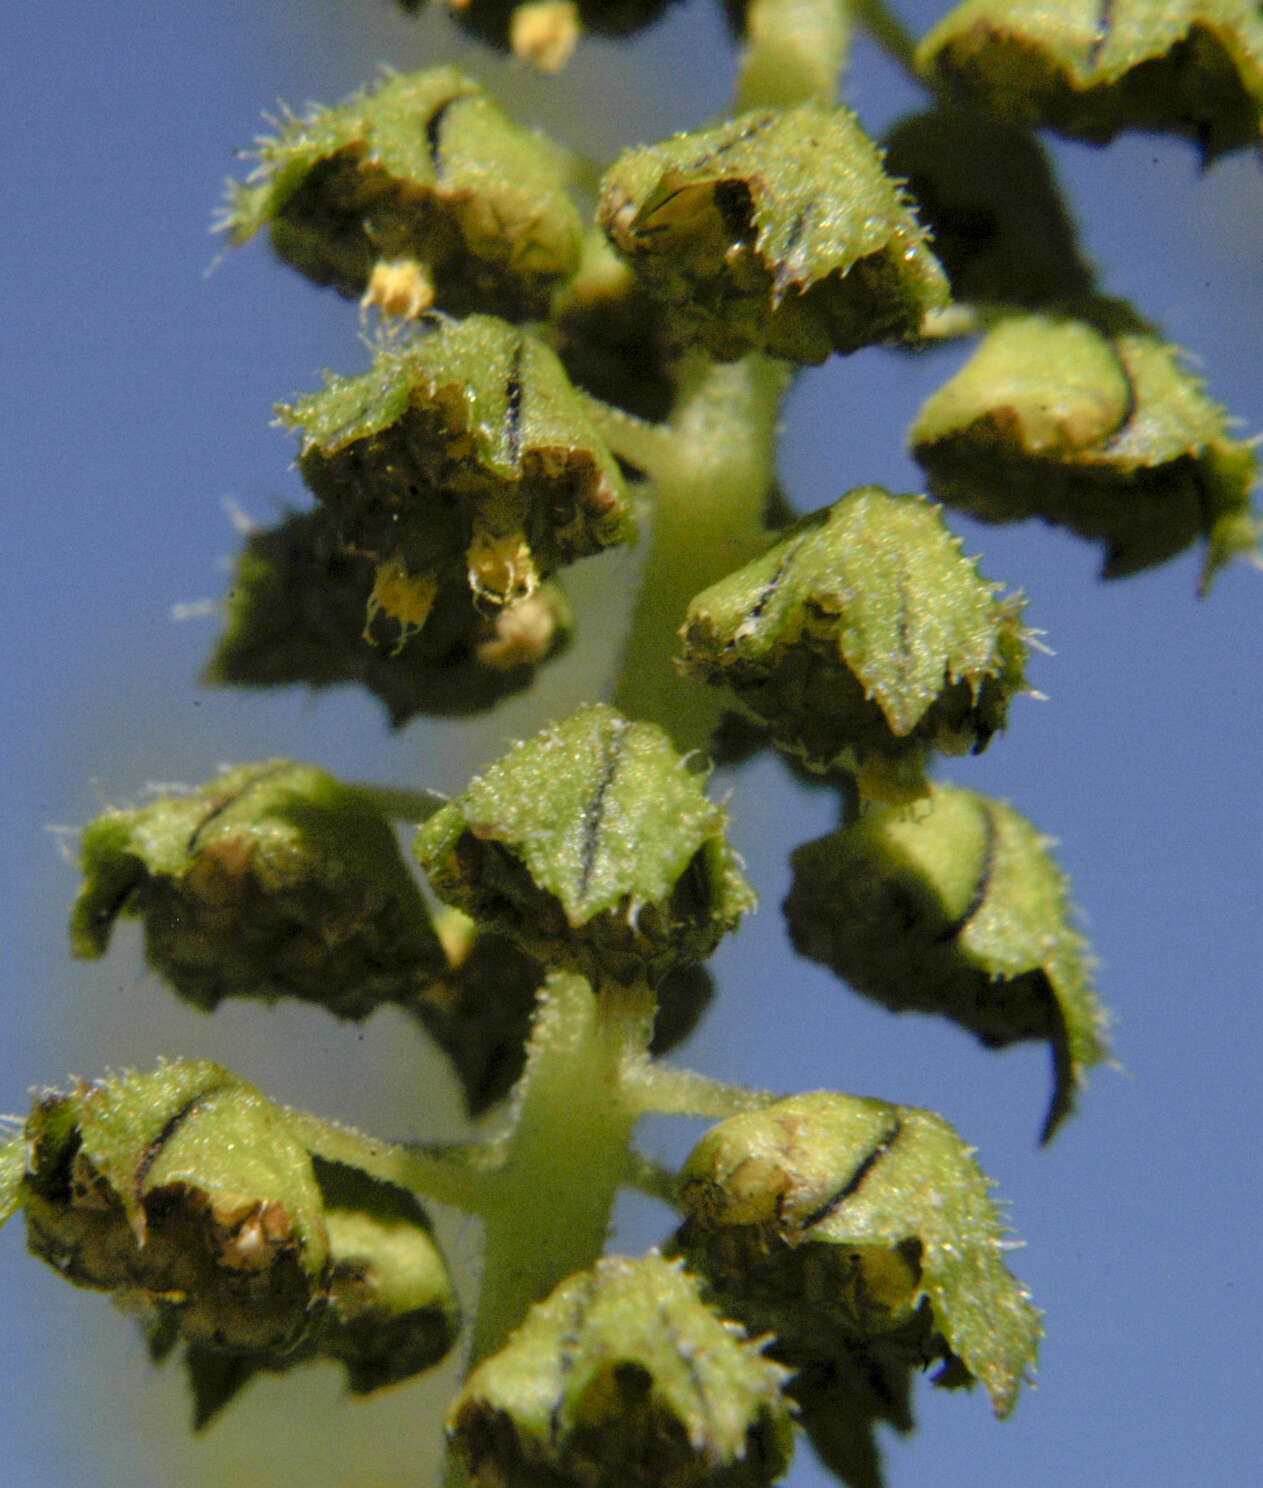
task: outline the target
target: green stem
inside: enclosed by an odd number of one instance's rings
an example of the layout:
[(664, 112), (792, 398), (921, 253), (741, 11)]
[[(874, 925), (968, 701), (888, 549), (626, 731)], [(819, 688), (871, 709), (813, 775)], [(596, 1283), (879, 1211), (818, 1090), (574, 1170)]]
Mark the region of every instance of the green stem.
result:
[(850, 0), (856, 16), (873, 37), (911, 79), (923, 87), (928, 87), (927, 81), (917, 69), (915, 60), (916, 40), (896, 14), (887, 7), (883, 0)]
[(615, 1196), (628, 1171), (630, 1138), (641, 1108), (623, 1094), (627, 1065), (642, 1058), (652, 1032), (654, 1002), (648, 987), (603, 988), (598, 997), (583, 978), (559, 974), (548, 981), (533, 1024), (526, 1069), (518, 1088), (512, 1127), (484, 1214), (484, 1263), (470, 1353), (470, 1368), (499, 1349), (532, 1303), (545, 1297), (567, 1276), (591, 1267), (604, 1250)]
[(628, 716), (658, 723), (670, 732), (678, 749), (706, 748), (725, 704), (721, 693), (681, 678), (674, 665), (679, 629), (692, 596), (751, 558), (767, 541), (764, 514), (772, 482), (777, 416), (792, 373), (786, 364), (755, 353), (737, 362), (699, 365), (679, 399), (670, 426), (671, 440), (662, 440), (654, 470), (655, 486), (649, 555), (623, 655), (623, 671), (613, 703)]
[(297, 1140), (316, 1156), (359, 1169), (379, 1179), (429, 1199), (480, 1214), (488, 1204), (500, 1152), (489, 1144), (458, 1144), (433, 1146), (393, 1143), (371, 1138), (353, 1129), (287, 1107), (286, 1114)]
[(827, 108), (833, 104), (841, 75), (845, 69), (852, 28), (850, 0), (750, 0), (745, 13), (746, 43), (742, 53), (734, 103), (737, 112), (760, 107), (789, 107), (812, 100)]
[(644, 1114), (664, 1114), (722, 1119), (743, 1112), (760, 1109), (777, 1098), (771, 1093), (728, 1084), (687, 1069), (671, 1069), (646, 1060), (630, 1069), (624, 1081), (625, 1096)]

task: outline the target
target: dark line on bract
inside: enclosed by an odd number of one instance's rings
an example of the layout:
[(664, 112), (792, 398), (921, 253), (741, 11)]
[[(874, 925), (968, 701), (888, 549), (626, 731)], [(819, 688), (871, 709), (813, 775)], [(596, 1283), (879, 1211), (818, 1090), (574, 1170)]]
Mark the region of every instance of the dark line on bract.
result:
[[(789, 544), (771, 578), (759, 593), (742, 626), (753, 624), (763, 616), (782, 582), (798, 550), (814, 531), (814, 527), (811, 532), (803, 532)], [(738, 642), (735, 636), (725, 644), (725, 651), (732, 651)]]
[(980, 910), (985, 902), (994, 871), (997, 841), (998, 836), (993, 815), (989, 808), (984, 806), (982, 811), (985, 827), (985, 846), (983, 859), (970, 901), (961, 914), (935, 935), (934, 940), (935, 944), (944, 944), (958, 937)]
[(884, 1157), (898, 1139), (902, 1130), (902, 1122), (897, 1116), (871, 1151), (867, 1154), (841, 1189), (822, 1205), (803, 1219), (798, 1227), (800, 1233), (812, 1229), (834, 1213), (848, 1199), (858, 1191), (880, 1159)]
[(515, 467), (520, 465), (521, 456), (523, 388), (521, 374), (525, 342), (519, 340), (513, 356), (506, 387), (506, 413), (505, 418), (506, 440), (510, 459)]
[(155, 1138), (149, 1143), (138, 1165), (135, 1180), (135, 1194), (139, 1198), (149, 1171), (178, 1128), (207, 1100), (229, 1087), (228, 1082), (222, 1082), (192, 1096), (169, 1118)]
[(581, 898), (585, 896), (595, 868), (600, 846), (600, 832), (606, 798), (618, 768), (622, 750), (622, 737), (629, 726), (624, 719), (613, 720), (613, 737), (606, 743), (602, 772), (595, 791), (583, 814), (579, 893)]
[(1089, 51), (1089, 61), (1095, 65), (1112, 32), (1114, 4), (1112, 0), (1099, 0), (1097, 18), (1092, 42)]
[(440, 180), (444, 179), (446, 172), (441, 153), (441, 135), (444, 119), (453, 104), (466, 95), (458, 93), (444, 100), (427, 119), (425, 126), (425, 134), (428, 153), (436, 177)]
[(282, 761), (248, 781), (218, 804), (198, 824), (190, 835), (185, 848), (186, 852), (192, 852), (202, 831), (220, 815), (240, 800), (258, 785), (288, 767), (288, 762)]

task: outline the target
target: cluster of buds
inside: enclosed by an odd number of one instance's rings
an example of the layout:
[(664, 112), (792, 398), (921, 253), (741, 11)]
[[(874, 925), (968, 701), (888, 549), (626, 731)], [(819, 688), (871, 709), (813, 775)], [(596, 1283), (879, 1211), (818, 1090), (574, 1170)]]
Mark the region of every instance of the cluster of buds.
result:
[(547, 965), (578, 969), (595, 980), (659, 980), (675, 967), (705, 959), (755, 901), (725, 837), (726, 813), (704, 796), (703, 781), (657, 726), (629, 722), (607, 706), (595, 704), (518, 746), (422, 826), (414, 850), (439, 896), (513, 941)]
[(255, 1372), (281, 1372), (312, 1358), (332, 1358), (344, 1365), (351, 1390), (365, 1393), (428, 1369), (447, 1353), (457, 1333), (458, 1313), (447, 1271), (423, 1211), (412, 1196), (353, 1168), (313, 1158), (294, 1132), (286, 1112), (220, 1066), (204, 1061), (164, 1065), (151, 1075), (127, 1074), (38, 1099), (24, 1127), (21, 1170), (6, 1207), (24, 1214), (30, 1249), (76, 1285), (112, 1293), (146, 1322), (155, 1358), (184, 1342), (198, 1424), (204, 1424)]
[(1003, 1262), (1004, 1230), (972, 1152), (945, 1121), (929, 1112), (821, 1091), (789, 1098), (722, 1122), (703, 1138), (682, 1170), (679, 1193), (686, 1218), (672, 1245), (706, 1281), (712, 1301), (755, 1335), (774, 1334), (770, 1354), (796, 1372), (788, 1387), (817, 1450), (852, 1483), (879, 1482), (871, 1427), (879, 1419), (909, 1430), (908, 1382), (911, 1372), (940, 1361), (936, 1383), (949, 1388), (981, 1380), (999, 1416), (1012, 1410), (1023, 1375), (1033, 1366), (1041, 1330), (1038, 1312)]
[(766, 553), (694, 598), (683, 628), (683, 668), (693, 677), (727, 687), (766, 725), (774, 741), (820, 773), (839, 766), (856, 774), (864, 795), (901, 801), (925, 793), (924, 765), (929, 750), (980, 752), (1005, 721), (1010, 698), (1023, 687), (1025, 649), (1020, 600), (999, 597), (996, 586), (981, 577), (928, 500), (869, 487), (852, 492), (783, 533)]
[(928, 800), (913, 813), (874, 805), (853, 825), (798, 848), (792, 856), (793, 883), (784, 908), (794, 946), (802, 954), (827, 965), (856, 990), (896, 1011), (932, 1012), (952, 1018), (993, 1049), (1026, 1039), (1047, 1040), (1053, 1053), (1054, 1094), (1043, 1132), (1046, 1141), (1071, 1108), (1085, 1070), (1106, 1058), (1106, 1017), (1093, 991), (1086, 948), (1075, 924), (1065, 882), (1041, 833), (1009, 805), (974, 792), (935, 782)]
[(474, 314), (462, 321), (430, 320), (416, 337), (381, 347), (371, 370), (355, 378), (331, 376), (324, 391), (280, 408), (281, 421), (301, 435), (300, 469), (307, 484), (333, 516), (342, 546), (375, 560), (374, 583), (367, 602), (368, 625), (382, 612), (398, 623), (401, 646), (458, 596), (498, 608), (527, 600), (555, 567), (629, 539), (634, 527), (617, 464), (592, 425), (555, 355), (543, 343), (497, 319)]
[(935, 496), (985, 521), (1003, 522), (1038, 516), (1105, 543), (1104, 577), (1123, 576), (1162, 562), (1200, 538), (1207, 544), (1200, 585), (1204, 593), (1216, 571), (1237, 554), (1258, 554), (1258, 529), (1249, 504), (1258, 464), (1251, 443), (1231, 437), (1228, 414), (1208, 397), (1174, 348), (1131, 324), (1133, 317), (1119, 308), (1101, 304), (1092, 320), (1053, 314), (1014, 315), (992, 328), (968, 363), (925, 404), (909, 436), (915, 456), (926, 470)]
[(185, 1000), (209, 1011), (228, 996), (295, 997), (319, 1003), (340, 1017), (360, 1020), (384, 1002), (407, 1002), (448, 964), (388, 820), (369, 797), (311, 766), (277, 760), (238, 767), (186, 795), (167, 795), (134, 810), (111, 810), (86, 828), (79, 851), (84, 881), (71, 915), (71, 941), (76, 956), (90, 959), (104, 954), (119, 916), (135, 916), (143, 921), (146, 959)]

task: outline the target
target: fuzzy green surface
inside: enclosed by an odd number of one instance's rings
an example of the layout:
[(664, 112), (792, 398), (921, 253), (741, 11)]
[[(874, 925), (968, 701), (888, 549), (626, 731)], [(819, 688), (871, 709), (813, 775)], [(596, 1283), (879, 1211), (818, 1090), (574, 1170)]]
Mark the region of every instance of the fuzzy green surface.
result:
[(0, 1145), (0, 1228), (17, 1211), (20, 1184), (25, 1172), (25, 1141), (18, 1138)]
[(792, 110), (751, 112), (712, 128), (625, 152), (605, 175), (597, 220), (654, 294), (670, 304), (684, 334), (699, 335), (718, 356), (732, 358), (754, 348), (808, 364), (869, 344), (915, 338), (925, 314), (948, 303), (947, 281), (908, 199), (882, 167), (880, 154), (849, 111), (806, 104)]
[(1108, 333), (1085, 321), (1033, 314), (1008, 318), (989, 333), (967, 364), (925, 403), (909, 435), (915, 456), (928, 472), (933, 494), (985, 521), (1002, 522), (1038, 516), (1105, 543), (1105, 577), (1121, 576), (1160, 563), (1202, 537), (1206, 546), (1200, 589), (1205, 592), (1218, 569), (1235, 556), (1258, 556), (1259, 530), (1249, 502), (1258, 467), (1251, 441), (1232, 438), (1230, 416), (1210, 398), (1175, 348), (1141, 332)]
[(1055, 1085), (1045, 1138), (1070, 1110), (1086, 1069), (1105, 1060), (1108, 1018), (1093, 989), (1088, 951), (1077, 926), (1066, 883), (1043, 835), (1007, 803), (937, 782), (927, 802), (909, 811), (874, 806), (855, 824), (797, 849), (791, 858), (795, 878), (784, 908), (797, 951), (827, 965), (855, 989), (897, 1011), (914, 1010), (947, 1016), (973, 1031), (990, 1048), (1032, 1038), (1048, 1040), (1053, 1051)]
[(457, 1448), (471, 1465), (475, 1482), (497, 1482), (515, 1488), (551, 1483), (598, 1488), (750, 1488), (773, 1481), (786, 1469), (793, 1446), (789, 1412), (780, 1390), (788, 1375), (702, 1302), (696, 1281), (679, 1266), (652, 1254), (638, 1261), (615, 1256), (599, 1261), (593, 1271), (572, 1277), (532, 1310), (501, 1352), (483, 1363), (468, 1380), (448, 1418)]
[(540, 136), (513, 123), (475, 83), (453, 67), (391, 77), (339, 106), (289, 120), (278, 137), (260, 140), (255, 150), (258, 165), (246, 184), (232, 183), (221, 225), (238, 244), (270, 224), (277, 251), (303, 272), (350, 295), (361, 293), (377, 261), (414, 260), (430, 271), (439, 307), (460, 313), (481, 309), (518, 316), (545, 313), (549, 291), (577, 267), (582, 226), (567, 190), (564, 154)]
[(1259, 142), (1263, 99), (1263, 19), (1250, 0), (1117, 0), (1104, 9), (1098, 0), (968, 0), (933, 27), (917, 49), (917, 66), (941, 85), (961, 91), (978, 105), (1020, 124), (1049, 126), (1099, 144), (1126, 128), (1167, 130), (1187, 135), (1200, 146), (1204, 159)]
[(477, 919), (486, 916), (538, 955), (564, 953), (571, 935), (596, 945), (607, 939), (609, 954), (688, 960), (701, 959), (753, 904), (753, 894), (724, 838), (725, 812), (705, 797), (702, 782), (657, 726), (629, 722), (606, 705), (593, 705), (521, 745), (473, 782), (466, 793), (434, 816), (417, 834), (416, 853), (437, 889)]
[[(1012, 1410), (1023, 1375), (1033, 1366), (1041, 1330), (1037, 1311), (1001, 1259), (1005, 1230), (973, 1154), (946, 1121), (925, 1111), (825, 1091), (781, 1100), (759, 1111), (731, 1117), (711, 1130), (696, 1147), (681, 1175), (681, 1193), (696, 1240), (730, 1226), (762, 1233), (761, 1254), (773, 1238), (788, 1257), (805, 1244), (833, 1247), (879, 1246), (888, 1251), (916, 1242), (920, 1292), (930, 1300), (934, 1326), (971, 1375), (983, 1381), (1000, 1416)], [(742, 1284), (740, 1273), (715, 1278), (725, 1297), (739, 1298)], [(795, 1305), (812, 1310), (809, 1294), (800, 1294)], [(840, 1352), (854, 1346), (853, 1340), (838, 1338)]]
[(1009, 697), (1022, 686), (1024, 649), (1014, 603), (999, 599), (996, 586), (983, 578), (925, 497), (892, 494), (866, 486), (797, 524), (766, 553), (694, 598), (684, 625), (683, 666), (698, 679), (729, 686), (772, 727), (775, 739), (819, 768), (848, 751), (896, 754), (905, 739), (955, 751), (980, 747), (1003, 722)]

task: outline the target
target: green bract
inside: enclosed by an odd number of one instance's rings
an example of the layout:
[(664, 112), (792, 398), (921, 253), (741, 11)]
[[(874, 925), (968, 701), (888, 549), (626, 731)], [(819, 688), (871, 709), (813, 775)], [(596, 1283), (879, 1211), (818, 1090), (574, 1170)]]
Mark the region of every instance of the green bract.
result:
[(906, 196), (882, 168), (880, 153), (849, 112), (808, 104), (794, 109), (752, 112), (708, 130), (625, 152), (605, 175), (597, 219), (649, 289), (670, 307), (681, 340), (699, 340), (718, 356), (732, 359), (756, 348), (799, 362), (820, 363), (832, 353), (916, 337), (926, 314), (947, 304), (947, 281)]
[(1023, 1375), (1033, 1365), (1041, 1330), (1037, 1311), (1002, 1261), (1005, 1231), (971, 1150), (942, 1118), (921, 1110), (824, 1091), (781, 1100), (719, 1123), (698, 1144), (681, 1173), (680, 1197), (687, 1218), (674, 1243), (711, 1285), (718, 1305), (739, 1319), (751, 1333), (775, 1332), (774, 1355), (820, 1382), (822, 1366), (834, 1360), (840, 1380), (871, 1352), (885, 1365), (922, 1366), (936, 1357), (947, 1360), (942, 1382), (956, 1386), (971, 1376), (983, 1382), (999, 1416), (1012, 1410)]
[(1009, 700), (1022, 687), (1025, 650), (1018, 599), (998, 597), (997, 586), (982, 578), (927, 499), (867, 486), (797, 523), (763, 555), (694, 598), (683, 629), (683, 666), (691, 676), (728, 687), (769, 727), (774, 740), (819, 772), (836, 765), (858, 773), (863, 793), (895, 801), (924, 793), (923, 767), (928, 749), (979, 752), (1005, 721)]
[(416, 853), (438, 893), (481, 922), (508, 935), (547, 964), (576, 967), (598, 980), (661, 976), (677, 964), (703, 960), (755, 901), (724, 835), (726, 813), (704, 796), (701, 781), (672, 747), (666, 734), (654, 725), (630, 723), (605, 705), (587, 707), (515, 749), (427, 822), (416, 839)]
[(346, 549), (338, 537), (336, 517), (327, 507), (289, 515), (277, 527), (250, 531), (241, 550), (226, 603), (225, 630), (203, 676), (211, 684), (260, 687), (300, 683), (316, 688), (358, 681), (380, 699), (397, 728), (419, 713), (447, 715), (480, 711), (530, 684), (539, 665), (564, 651), (572, 635), (573, 614), (558, 584), (548, 580), (527, 599), (500, 608), (479, 608), (467, 586), (445, 589), (436, 599), (423, 631), (400, 636), (400, 621), (371, 603), (376, 569), (371, 559)]
[(1258, 531), (1249, 502), (1258, 467), (1251, 442), (1231, 438), (1229, 417), (1206, 394), (1175, 349), (1138, 330), (1110, 334), (1082, 320), (1032, 315), (1007, 318), (990, 332), (969, 362), (925, 404), (908, 437), (937, 497), (985, 521), (1004, 522), (1038, 516), (1105, 543), (1104, 577), (1120, 577), (1164, 561), (1202, 536), (1206, 544), (1200, 587), (1204, 593), (1217, 570), (1237, 554), (1258, 554)]
[(999, 302), (1035, 307), (1086, 295), (1092, 288), (1092, 273), (1078, 255), (1073, 225), (1057, 187), (1050, 162), (1038, 140), (1029, 132), (977, 113), (942, 105), (902, 120), (887, 137), (886, 169), (905, 179), (918, 204), (919, 215), (933, 236), (935, 253), (948, 273), (956, 301)]
[(84, 830), (80, 854), (84, 880), (70, 919), (73, 953), (89, 959), (104, 954), (119, 915), (139, 917), (144, 923), (146, 959), (184, 999), (209, 1010), (226, 996), (297, 997), (319, 1003), (340, 1017), (363, 1018), (384, 1001), (407, 1002), (426, 981), (446, 971), (446, 961), (387, 819), (364, 795), (310, 766), (274, 761), (233, 768), (189, 795), (161, 797), (143, 808), (110, 811)]
[(145, 1320), (156, 1359), (185, 1342), (198, 1424), (204, 1424), (255, 1371), (279, 1371), (313, 1357), (333, 1357), (345, 1364), (352, 1390), (363, 1392), (426, 1369), (445, 1354), (455, 1336), (457, 1313), (446, 1269), (416, 1200), (353, 1169), (313, 1160), (291, 1130), (286, 1112), (219, 1065), (204, 1061), (161, 1066), (153, 1075), (128, 1074), (40, 1098), (25, 1125), (27, 1159), (18, 1194), (31, 1250), (76, 1284), (110, 1292)]
[(1055, 1090), (1044, 1130), (1046, 1140), (1071, 1108), (1085, 1069), (1105, 1059), (1106, 1017), (1093, 992), (1085, 944), (1075, 925), (1065, 881), (1038, 830), (1006, 803), (937, 782), (928, 803), (911, 812), (873, 807), (855, 824), (797, 849), (792, 858), (795, 879), (784, 908), (796, 950), (827, 965), (860, 992), (894, 1009), (941, 1013), (971, 1030), (990, 1048), (1025, 1039), (1047, 1039), (1053, 1051)]
[(400, 646), (468, 591), (486, 604), (506, 605), (529, 598), (553, 568), (632, 537), (633, 525), (617, 465), (590, 421), (555, 355), (534, 338), (490, 317), (472, 316), (463, 322), (437, 321), (424, 334), (380, 347), (370, 371), (354, 378), (330, 376), (325, 390), (278, 409), (282, 422), (302, 436), (300, 465), (305, 482), (335, 516), (342, 544), (376, 560), (374, 587), (368, 599), (368, 624), (382, 611), (399, 624)]
[(377, 88), (339, 105), (289, 120), (279, 137), (261, 140), (256, 151), (259, 164), (247, 185), (232, 183), (221, 225), (239, 244), (269, 226), (276, 251), (306, 275), (352, 296), (365, 292), (390, 313), (418, 314), (434, 305), (457, 314), (483, 310), (515, 319), (545, 314), (551, 290), (577, 267), (581, 234), (579, 214), (566, 193), (564, 158), (556, 146), (512, 123), (475, 83), (452, 67), (384, 79)]
[(772, 1482), (786, 1470), (792, 1451), (791, 1425), (782, 1387), (788, 1374), (702, 1302), (696, 1283), (681, 1267), (652, 1254), (638, 1261), (613, 1256), (599, 1261), (592, 1272), (572, 1276), (532, 1310), (501, 1352), (479, 1366), (465, 1384), (449, 1415), (449, 1433), (474, 1485), (511, 1488), (754, 1488)]
[(1207, 161), (1229, 150), (1259, 143), (1263, 110), (1263, 17), (1249, 0), (1083, 0), (968, 0), (928, 33), (917, 52), (918, 67), (942, 85), (960, 91), (974, 103), (1022, 125), (1046, 125), (1094, 143), (1104, 143), (1127, 128), (1170, 131), (1192, 138)]

